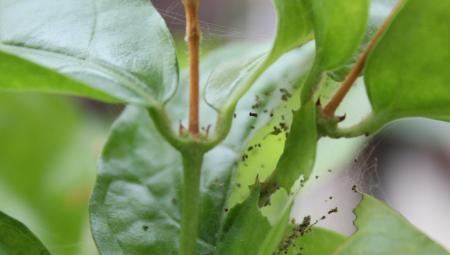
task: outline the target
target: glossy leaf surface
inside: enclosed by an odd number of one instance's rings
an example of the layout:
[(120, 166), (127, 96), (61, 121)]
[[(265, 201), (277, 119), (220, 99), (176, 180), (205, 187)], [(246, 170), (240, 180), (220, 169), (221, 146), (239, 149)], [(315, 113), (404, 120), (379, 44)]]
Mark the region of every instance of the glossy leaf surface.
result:
[[(101, 99), (99, 91), (124, 101), (149, 106), (167, 100), (173, 93), (177, 85), (178, 77), (176, 56), (171, 36), (163, 20), (150, 1), (140, 0), (123, 1), (119, 0), (105, 1), (79, 1), (73, 0), (61, 2), (49, 0), (28, 1), (24, 0), (0, 0), (0, 51), (8, 52), (44, 66), (83, 82), (86, 86), (57, 77), (65, 82), (44, 83), (39, 80), (54, 82), (55, 78), (45, 70), (39, 69), (32, 65), (17, 61), (13, 62), (16, 67), (22, 71), (23, 80), (16, 76), (13, 82), (7, 79), (0, 82), (2, 89), (39, 91), (68, 93)], [(1, 54), (0, 62), (9, 61), (8, 56)], [(9, 70), (1, 69), (0, 78)]]
[(50, 69), (38, 65), (13, 55), (0, 51), (0, 71), (1, 75), (0, 82), (0, 89), (3, 90), (15, 92), (25, 92), (30, 91), (54, 93), (82, 96), (88, 96), (91, 98), (108, 102), (120, 102), (120, 100), (106, 94), (96, 89), (75, 80), (62, 75)]
[(330, 70), (338, 67), (344, 64), (350, 59), (352, 55), (358, 48), (366, 29), (369, 12), (370, 0), (336, 0), (332, 1), (326, 0), (311, 0), (312, 12), (317, 49), (317, 63), (322, 70)]
[[(139, 108), (128, 108), (114, 126), (111, 136), (104, 150), (100, 166), (100, 172), (91, 202), (91, 222), (95, 239), (102, 254), (177, 254), (180, 225), (179, 195), (176, 187), (180, 185), (180, 181), (182, 168), (180, 155), (160, 136), (146, 111)], [(213, 164), (216, 171), (207, 175), (201, 188), (208, 192), (208, 186), (221, 187), (225, 185), (219, 177), (235, 155), (225, 148), (217, 148), (215, 152), (221, 154), (221, 164)], [(209, 235), (208, 231), (201, 231), (198, 242), (203, 252), (210, 250), (214, 236)], [(209, 199), (202, 201), (203, 206), (208, 206), (208, 202), (216, 202)], [(218, 212), (216, 208), (211, 208), (206, 211), (211, 213)], [(205, 159), (205, 167), (212, 166), (207, 162), (212, 159)], [(205, 225), (210, 224), (205, 221)]]
[(450, 43), (450, 31), (448, 27), (450, 23), (448, 12), (450, 5), (449, 1), (432, 0), (428, 1), (408, 0), (404, 5), (372, 53), (369, 57), (365, 74), (365, 81), (369, 97), (376, 115), (386, 121), (396, 118), (404, 117), (417, 116), (436, 118), (442, 118), (450, 115), (450, 74), (447, 69), (450, 64), (450, 52), (447, 47)]
[(355, 211), (356, 217), (355, 225), (359, 230), (345, 242), (334, 254), (337, 255), (358, 255), (362, 254), (373, 255), (400, 255), (404, 254), (415, 255), (431, 254), (436, 255), (448, 255), (448, 252), (413, 226), (401, 215), (373, 197), (365, 195)]
[(0, 254), (29, 255), (50, 255), (49, 251), (48, 251), (37, 237), (24, 225), (16, 220), (1, 212), (0, 213)]

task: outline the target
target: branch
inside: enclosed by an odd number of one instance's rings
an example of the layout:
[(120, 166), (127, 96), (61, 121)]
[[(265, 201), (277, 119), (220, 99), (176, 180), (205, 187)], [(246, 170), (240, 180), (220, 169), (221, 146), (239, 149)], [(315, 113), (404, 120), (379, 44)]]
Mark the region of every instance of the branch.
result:
[(399, 0), (394, 8), (390, 14), (372, 38), (363, 52), (362, 52), (354, 66), (343, 82), (341, 86), (333, 97), (326, 106), (322, 109), (322, 114), (327, 117), (332, 117), (338, 107), (341, 103), (364, 68), (367, 58), (369, 54), (373, 49), (376, 44), (385, 31), (391, 23), (395, 15), (403, 4), (404, 0)]
[(193, 137), (197, 137), (199, 132), (199, 58), (200, 36), (200, 30), (198, 14), (199, 4), (199, 0), (183, 0), (184, 7), (186, 16), (186, 38), (188, 43), (189, 59), (189, 97), (190, 101), (189, 106), (189, 132)]

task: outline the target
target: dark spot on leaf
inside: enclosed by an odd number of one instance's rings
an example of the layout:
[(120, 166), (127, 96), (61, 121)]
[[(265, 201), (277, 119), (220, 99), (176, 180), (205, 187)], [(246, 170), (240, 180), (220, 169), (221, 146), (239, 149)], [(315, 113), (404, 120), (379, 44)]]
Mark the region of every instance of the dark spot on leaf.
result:
[(292, 95), (289, 91), (283, 88), (281, 88), (280, 91), (282, 94), (281, 99), (284, 101), (288, 101), (288, 100)]
[(273, 129), (273, 131), (269, 134), (274, 135), (275, 135), (275, 136), (281, 133), (282, 133), (282, 129), (276, 126), (274, 126)]
[(289, 128), (286, 123), (282, 122), (279, 123), (280, 128), (284, 131), (288, 131), (289, 129)]

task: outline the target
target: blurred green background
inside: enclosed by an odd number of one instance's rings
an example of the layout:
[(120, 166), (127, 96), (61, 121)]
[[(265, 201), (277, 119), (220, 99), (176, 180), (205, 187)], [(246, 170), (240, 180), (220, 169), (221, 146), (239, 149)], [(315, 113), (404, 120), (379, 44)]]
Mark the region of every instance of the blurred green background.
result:
[(12, 215), (22, 221), (34, 231), (50, 248), (56, 254), (95, 254), (95, 250), (89, 234), (87, 207), (96, 172), (95, 163), (108, 133), (108, 129), (114, 117), (118, 112), (115, 107), (105, 108), (95, 103), (72, 98), (57, 96), (33, 94), (20, 94), (0, 93), (0, 208), (6, 213)]

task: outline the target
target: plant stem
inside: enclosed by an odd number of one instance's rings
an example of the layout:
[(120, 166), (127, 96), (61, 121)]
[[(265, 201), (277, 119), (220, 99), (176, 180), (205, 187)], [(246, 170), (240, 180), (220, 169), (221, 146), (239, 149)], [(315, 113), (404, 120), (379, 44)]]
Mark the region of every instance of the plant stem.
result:
[(182, 196), (181, 225), (180, 250), (180, 255), (190, 255), (197, 254), (197, 241), (199, 222), (199, 210), (201, 170), (204, 152), (200, 151), (194, 143), (190, 150), (182, 152), (183, 158), (184, 176), (183, 181), (181, 198)]
[(398, 0), (396, 5), (390, 14), (372, 38), (364, 50), (359, 57), (356, 63), (352, 69), (343, 82), (341, 86), (333, 97), (326, 106), (322, 109), (322, 114), (327, 117), (332, 117), (336, 110), (343, 100), (362, 71), (363, 70), (368, 56), (380, 38), (384, 33), (388, 27), (391, 23), (395, 15), (403, 4), (405, 2), (402, 0)]
[(395, 119), (394, 117), (387, 115), (378, 113), (378, 114), (371, 113), (367, 116), (361, 121), (353, 126), (348, 127), (344, 128), (337, 127), (333, 128), (324, 128), (325, 133), (323, 135), (333, 138), (351, 138), (358, 137), (363, 135), (368, 136), (373, 134), (377, 131), (381, 129), (384, 125), (393, 119)]
[(183, 0), (184, 7), (186, 16), (186, 38), (188, 43), (189, 61), (189, 90), (190, 94), (189, 96), (190, 100), (189, 111), (189, 130), (190, 134), (194, 137), (198, 136), (199, 130), (199, 59), (200, 37), (200, 30), (198, 13), (199, 5), (199, 0)]

